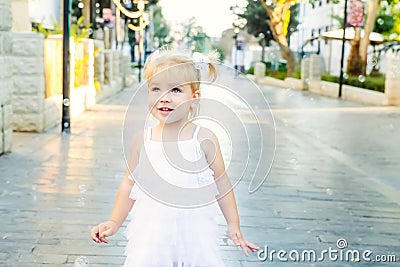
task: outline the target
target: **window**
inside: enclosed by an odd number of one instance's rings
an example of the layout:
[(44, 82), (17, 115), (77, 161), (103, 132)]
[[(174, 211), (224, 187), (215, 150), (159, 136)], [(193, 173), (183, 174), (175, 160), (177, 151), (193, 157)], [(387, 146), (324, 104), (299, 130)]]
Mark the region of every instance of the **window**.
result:
[[(326, 26), (325, 29), (326, 32), (329, 31), (329, 26)], [(328, 40), (326, 38), (325, 40), (325, 44), (327, 45), (328, 44)]]
[[(311, 31), (311, 38), (313, 38), (315, 34), (315, 30), (313, 28)], [(310, 44), (313, 46), (314, 44), (314, 40), (311, 40)]]

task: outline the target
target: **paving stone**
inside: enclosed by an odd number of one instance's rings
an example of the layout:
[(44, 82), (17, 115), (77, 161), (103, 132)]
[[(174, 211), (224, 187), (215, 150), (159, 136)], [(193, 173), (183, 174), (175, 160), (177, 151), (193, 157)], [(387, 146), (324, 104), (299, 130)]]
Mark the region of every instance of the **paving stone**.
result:
[[(397, 263), (362, 262), (362, 266), (393, 266), (400, 262), (400, 223), (399, 177), (400, 169), (397, 139), (400, 133), (400, 107), (375, 107), (322, 97), (306, 92), (292, 91), (289, 97), (286, 90), (264, 86), (262, 90), (269, 102), (275, 119), (277, 132), (275, 161), (264, 184), (253, 194), (248, 193), (249, 173), (236, 185), (235, 190), (241, 220), (242, 230), (247, 239), (262, 247), (268, 245), (271, 249), (298, 250), (335, 248), (337, 240), (344, 237), (351, 248), (362, 250), (370, 249), (377, 253), (397, 255)], [(0, 157), (0, 214), (2, 221), (0, 236), (0, 266), (72, 266), (77, 256), (88, 257), (91, 266), (122, 266), (124, 259), (124, 248), (127, 242), (122, 234), (127, 222), (111, 240), (109, 245), (97, 245), (91, 241), (88, 234), (92, 225), (107, 219), (111, 211), (117, 190), (126, 169), (121, 136), (126, 107), (135, 90), (127, 89), (96, 105), (72, 122), (72, 131), (70, 135), (59, 134), (59, 126), (41, 134), (25, 133), (14, 133), (13, 152)], [(219, 215), (218, 226), (221, 231), (220, 245), (223, 257), (228, 267), (287, 266), (288, 262), (261, 262), (255, 252), (246, 258), (227, 238), (225, 220)], [(353, 266), (357, 263), (323, 261), (325, 262), (289, 262), (295, 266)], [(237, 171), (240, 160), (232, 161), (231, 173)], [(133, 107), (132, 113), (141, 111), (143, 107)], [(239, 150), (246, 153), (247, 148), (243, 146)], [(241, 84), (244, 80), (236, 79), (236, 83)]]

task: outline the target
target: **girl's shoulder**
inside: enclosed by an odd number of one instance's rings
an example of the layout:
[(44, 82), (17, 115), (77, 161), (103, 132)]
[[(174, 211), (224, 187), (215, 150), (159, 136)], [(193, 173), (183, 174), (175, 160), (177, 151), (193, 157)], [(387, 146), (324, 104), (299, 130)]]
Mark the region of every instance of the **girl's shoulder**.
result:
[(218, 140), (218, 139), (214, 132), (208, 128), (203, 126), (198, 126), (199, 128), (198, 132), (197, 137), (200, 142), (204, 140)]
[(132, 149), (138, 152), (140, 151), (146, 137), (147, 131), (148, 130), (143, 130), (145, 131), (139, 131), (133, 134), (133, 135), (131, 139), (131, 149)]
[(215, 149), (219, 149), (219, 144), (218, 139), (214, 132), (211, 130), (205, 127), (200, 127), (198, 131), (197, 137), (197, 141), (199, 142), (201, 148), (205, 153), (207, 156), (208, 154), (212, 155), (215, 153)]

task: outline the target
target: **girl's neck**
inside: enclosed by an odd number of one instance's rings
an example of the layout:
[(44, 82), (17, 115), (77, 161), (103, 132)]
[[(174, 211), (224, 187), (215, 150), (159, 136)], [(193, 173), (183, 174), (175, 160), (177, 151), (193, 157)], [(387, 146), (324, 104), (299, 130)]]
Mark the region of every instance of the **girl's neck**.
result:
[(193, 123), (189, 123), (185, 122), (186, 123), (165, 123), (167, 124), (160, 123), (156, 125), (153, 129), (152, 136), (153, 134), (153, 139), (159, 140), (163, 139), (166, 141), (175, 141), (186, 138), (184, 133), (186, 128)]

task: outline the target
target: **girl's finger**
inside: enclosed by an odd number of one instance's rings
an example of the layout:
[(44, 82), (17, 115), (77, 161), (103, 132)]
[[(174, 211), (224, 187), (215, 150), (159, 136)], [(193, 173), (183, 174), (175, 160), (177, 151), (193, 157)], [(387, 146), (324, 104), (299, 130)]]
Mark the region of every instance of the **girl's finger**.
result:
[(98, 237), (100, 241), (100, 242), (107, 243), (108, 243), (108, 240), (106, 238), (107, 235), (105, 235), (106, 229), (107, 231), (107, 226), (102, 224), (99, 224), (98, 227)]
[(249, 249), (253, 251), (252, 252), (259, 250), (260, 248), (254, 244), (250, 242), (246, 241), (246, 244)]
[(250, 256), (249, 255), (248, 252), (247, 247), (244, 243), (244, 241), (241, 245), (241, 247), (246, 257)]
[(93, 241), (97, 242), (98, 243), (100, 242), (99, 237), (98, 227), (93, 227), (91, 230), (90, 234)]
[(243, 251), (246, 257), (250, 254), (248, 254), (247, 245), (245, 241), (241, 236), (240, 234), (237, 234), (237, 237), (239, 241), (239, 244)]

